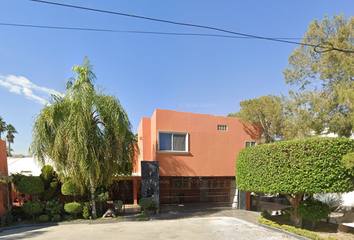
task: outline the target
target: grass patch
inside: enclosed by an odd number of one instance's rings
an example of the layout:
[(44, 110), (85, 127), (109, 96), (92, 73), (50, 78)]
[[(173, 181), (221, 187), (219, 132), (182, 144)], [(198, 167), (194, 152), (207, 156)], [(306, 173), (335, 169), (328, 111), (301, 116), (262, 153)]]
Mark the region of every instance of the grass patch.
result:
[(144, 212), (136, 214), (137, 218), (149, 218), (149, 215)]
[[(304, 237), (315, 240), (338, 240), (337, 238), (331, 237), (321, 237), (318, 233), (311, 231), (294, 227), (289, 225), (283, 224), (281, 225), (273, 221), (264, 218), (260, 218), (259, 217), (258, 222), (269, 226), (287, 231)], [(328, 226), (330, 224), (324, 223)]]

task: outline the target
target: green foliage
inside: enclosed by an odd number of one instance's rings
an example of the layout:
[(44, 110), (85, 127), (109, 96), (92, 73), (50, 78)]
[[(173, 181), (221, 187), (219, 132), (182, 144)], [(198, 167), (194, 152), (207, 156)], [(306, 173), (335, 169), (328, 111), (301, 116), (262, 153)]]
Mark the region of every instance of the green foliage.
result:
[(150, 205), (147, 209), (147, 210), (155, 212), (153, 211), (156, 211), (158, 209), (158, 205), (156, 204), (155, 200), (152, 200)]
[(82, 213), (83, 209), (83, 207), (81, 203), (76, 202), (72, 202), (70, 203), (66, 203), (64, 206), (64, 208), (65, 212), (76, 215), (77, 214), (78, 214)]
[(26, 176), (20, 173), (14, 173), (10, 175), (12, 186), (13, 189), (18, 193), (19, 193), (18, 186), (18, 184), (23, 177), (24, 177)]
[(54, 215), (52, 216), (55, 222), (56, 221), (57, 222), (61, 220), (61, 215), (57, 213), (56, 214), (52, 214)]
[(34, 217), (34, 216), (42, 213), (44, 208), (43, 204), (39, 202), (27, 202), (23, 204), (23, 211), (28, 214)]
[(309, 239), (318, 240), (336, 240), (336, 239), (331, 237), (327, 238), (320, 237), (317, 233), (302, 229), (287, 225), (280, 225), (270, 220), (264, 218), (260, 218), (259, 217), (258, 222), (269, 226), (287, 231), (301, 236), (305, 237)]
[[(132, 167), (137, 151), (134, 135), (131, 129), (131, 124), (127, 114), (116, 97), (111, 95), (104, 95), (101, 90), (97, 89), (93, 85), (96, 77), (93, 71), (93, 67), (86, 56), (83, 65), (73, 67), (74, 77), (67, 82), (67, 91), (65, 95), (54, 95), (50, 104), (46, 105), (40, 112), (33, 126), (33, 138), (30, 149), (36, 159), (44, 164), (46, 157), (50, 158), (59, 174), (70, 176), (80, 189), (89, 189), (91, 193), (91, 198), (94, 202), (96, 186), (108, 185), (117, 174), (131, 174)], [(97, 218), (95, 204), (92, 204), (93, 217)]]
[(149, 218), (149, 214), (145, 212), (140, 213), (136, 214), (137, 218)]
[(40, 215), (38, 219), (40, 222), (44, 223), (49, 221), (50, 217), (47, 215)]
[(109, 200), (109, 193), (106, 191), (102, 192), (98, 192), (98, 195), (97, 193), (95, 199), (96, 201), (97, 202), (104, 202), (108, 200)]
[(80, 195), (81, 193), (80, 189), (70, 180), (67, 180), (62, 186), (61, 191), (63, 195), (67, 195), (72, 196)]
[(317, 221), (325, 218), (331, 213), (330, 209), (328, 205), (317, 200), (312, 199), (308, 199), (306, 200), (301, 202), (297, 210), (298, 210), (298, 214), (304, 219), (312, 221)]
[(267, 211), (269, 210), (264, 209), (261, 213), (261, 217), (266, 219), (270, 219), (271, 218), (271, 214)]
[(20, 193), (29, 194), (39, 194), (43, 192), (44, 190), (44, 184), (40, 177), (32, 176), (23, 176), (19, 182), (17, 188)]
[(343, 165), (341, 161), (343, 155), (354, 150), (354, 141), (346, 138), (306, 138), (259, 145), (249, 148), (242, 149), (238, 155), (236, 167), (236, 180), (238, 188), (245, 191), (290, 194), (301, 194), (306, 193), (311, 194), (315, 193), (338, 192), (346, 192), (350, 191), (354, 188), (353, 181), (353, 174), (348, 171)]
[(139, 201), (139, 205), (143, 208), (145, 209), (149, 207), (150, 207), (151, 204), (151, 200), (147, 198), (141, 198)]
[(229, 113), (228, 116), (231, 117), (238, 117), (243, 124), (245, 128), (245, 130), (252, 138), (265, 143), (273, 142), (281, 136), (281, 128), (283, 113), (282, 98), (274, 95), (268, 95), (249, 100), (245, 100), (240, 103), (241, 108), (237, 113), (233, 114)]
[(40, 177), (44, 183), (45, 184), (45, 188), (48, 188), (50, 184), (55, 176), (55, 173), (53, 167), (49, 165), (46, 165), (42, 167)]
[(82, 214), (85, 219), (89, 219), (89, 218), (91, 214), (91, 206), (90, 202), (84, 202), (83, 205), (83, 214)]
[(46, 214), (47, 214), (52, 217), (55, 215), (53, 214), (58, 214), (62, 212), (63, 208), (63, 204), (58, 201), (60, 200), (56, 199), (51, 200), (46, 202), (45, 210)]
[(49, 186), (45, 191), (43, 194), (43, 200), (46, 201), (47, 201), (53, 198), (53, 197), (57, 192), (59, 188), (59, 182), (54, 178), (53, 180), (55, 181), (50, 182)]
[(348, 169), (354, 169), (354, 152), (350, 152), (352, 153), (349, 153), (343, 156), (343, 160), (342, 158), (344, 166)]
[(353, 49), (354, 45), (352, 39), (354, 35), (354, 17), (347, 18), (341, 14), (328, 18), (326, 15), (321, 22), (316, 19), (309, 24), (308, 30), (301, 42), (301, 46), (296, 48), (289, 58), (289, 68), (284, 70), (284, 76), (286, 83), (299, 86), (299, 93), (306, 92), (305, 101), (302, 105), (302, 109), (310, 112), (308, 121), (317, 126), (317, 129), (325, 130), (331, 133), (336, 133), (340, 136), (350, 137), (354, 129), (354, 67), (353, 69), (354, 61), (353, 55), (338, 51), (328, 51), (324, 53), (319, 53), (313, 50), (314, 45), (322, 44), (325, 48), (320, 47), (318, 50), (327, 50), (334, 47), (340, 49)]
[(5, 222), (7, 226), (11, 226), (13, 222), (14, 217), (11, 210), (7, 210), (5, 216)]

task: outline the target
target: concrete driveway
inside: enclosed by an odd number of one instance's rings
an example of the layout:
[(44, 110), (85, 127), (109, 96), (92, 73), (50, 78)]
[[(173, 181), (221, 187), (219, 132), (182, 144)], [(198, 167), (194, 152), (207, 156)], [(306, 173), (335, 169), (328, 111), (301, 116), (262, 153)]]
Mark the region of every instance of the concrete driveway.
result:
[(248, 222), (232, 217), (205, 217), (201, 218), (192, 218), (172, 220), (144, 221), (121, 221), (108, 223), (94, 224), (62, 224), (55, 226), (47, 226), (49, 225), (24, 227), (6, 230), (0, 233), (0, 239), (5, 239), (10, 240), (14, 239), (57, 240), (95, 240), (118, 239), (191, 239), (195, 240), (218, 239), (258, 239), (297, 239), (283, 233), (276, 232)]

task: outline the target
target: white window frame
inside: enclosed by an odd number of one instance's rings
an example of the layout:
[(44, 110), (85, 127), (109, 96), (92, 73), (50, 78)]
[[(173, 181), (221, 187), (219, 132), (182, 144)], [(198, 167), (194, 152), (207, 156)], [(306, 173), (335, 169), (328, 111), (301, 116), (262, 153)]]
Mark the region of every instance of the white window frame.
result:
[[(189, 153), (189, 134), (187, 132), (183, 132), (167, 131), (158, 131), (158, 153), (180, 153), (184, 154)], [(173, 134), (184, 135), (186, 136), (185, 141), (185, 151), (174, 151), (173, 148)], [(171, 149), (173, 150), (160, 150), (160, 133), (172, 134), (171, 139)]]
[(217, 125), (217, 130), (220, 131), (228, 131), (228, 126), (226, 125)]
[[(257, 145), (257, 142), (255, 141), (245, 141), (245, 149), (247, 147), (247, 143), (251, 143), (250, 144), (250, 146), (248, 147), (255, 146)], [(254, 145), (251, 144), (252, 143), (254, 143)]]

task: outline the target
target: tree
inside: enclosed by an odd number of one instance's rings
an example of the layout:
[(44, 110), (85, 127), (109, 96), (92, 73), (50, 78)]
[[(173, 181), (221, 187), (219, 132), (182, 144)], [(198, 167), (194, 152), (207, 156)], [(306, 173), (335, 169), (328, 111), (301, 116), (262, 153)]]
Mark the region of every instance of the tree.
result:
[(50, 104), (45, 106), (40, 112), (33, 126), (33, 138), (30, 150), (39, 161), (44, 165), (45, 159), (49, 158), (61, 178), (68, 177), (80, 188), (89, 190), (91, 197), (93, 218), (97, 217), (96, 211), (95, 192), (96, 187), (109, 184), (114, 176), (121, 174), (131, 174), (132, 166), (136, 150), (134, 143), (134, 135), (131, 130), (131, 124), (125, 111), (116, 97), (104, 94), (93, 86), (93, 82), (96, 78), (89, 60), (86, 57), (83, 66), (73, 66), (73, 72), (77, 74), (75, 78), (71, 78), (67, 84), (67, 91), (64, 96), (54, 95)]
[(254, 138), (263, 143), (273, 142), (280, 137), (281, 133), (280, 131), (283, 114), (282, 98), (274, 95), (268, 95), (249, 100), (245, 100), (240, 103), (241, 108), (238, 112), (234, 114), (230, 113), (227, 115), (230, 117), (238, 117), (243, 125), (246, 132)]
[[(348, 137), (352, 134), (354, 126), (354, 110), (353, 106), (354, 100), (354, 59), (353, 54), (333, 50), (333, 46), (339, 49), (347, 49), (352, 50), (354, 47), (354, 17), (346, 18), (342, 15), (335, 15), (332, 19), (325, 17), (320, 23), (317, 19), (310, 23), (307, 33), (304, 36), (301, 47), (296, 48), (289, 58), (289, 67), (283, 71), (286, 83), (299, 86), (299, 92), (305, 92), (304, 103), (302, 107), (310, 112), (311, 120), (316, 126), (315, 131), (319, 129), (329, 132), (336, 133), (340, 136)], [(314, 50), (313, 45), (317, 45), (322, 44), (318, 49), (327, 52), (319, 53)]]
[(1, 134), (5, 132), (7, 129), (7, 124), (6, 123), (0, 115), (0, 141), (1, 139)]
[(8, 124), (6, 130), (7, 130), (7, 134), (6, 136), (8, 143), (8, 156), (12, 156), (11, 151), (14, 151), (11, 148), (11, 147), (10, 143), (14, 143), (14, 138), (16, 137), (13, 135), (18, 133), (14, 126), (10, 124)]
[(245, 191), (254, 192), (280, 193), (285, 195), (294, 208), (292, 219), (294, 225), (301, 228), (302, 219), (298, 214), (297, 209), (305, 194), (347, 192), (354, 190), (354, 171), (346, 169), (342, 161), (343, 156), (354, 151), (354, 140), (346, 138), (333, 138), (315, 137), (313, 138), (304, 138), (265, 144), (243, 149), (239, 153), (237, 158), (236, 173), (236, 181), (238, 188)]

